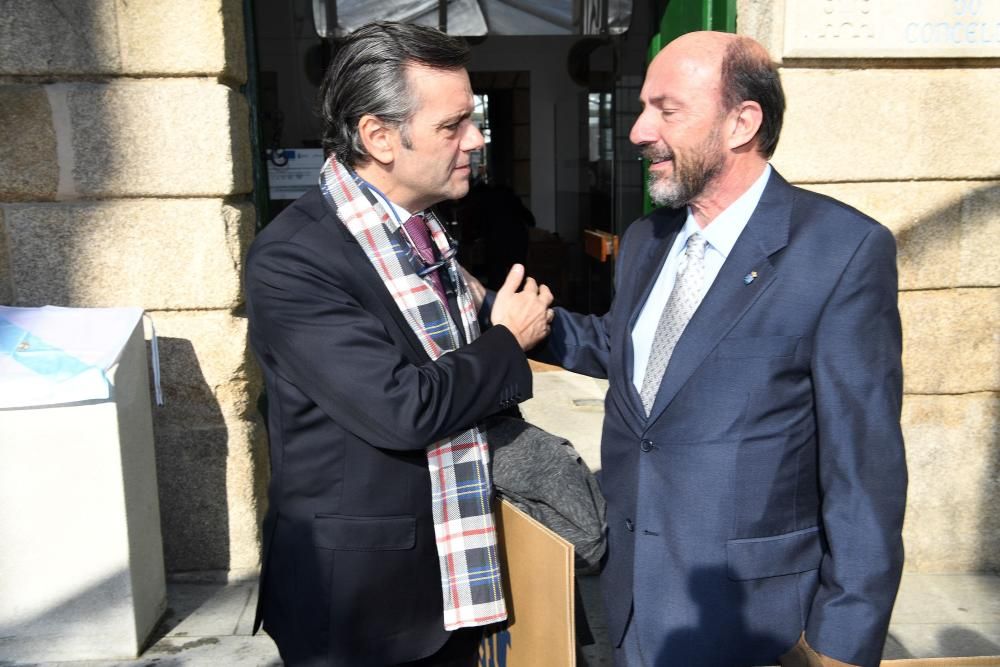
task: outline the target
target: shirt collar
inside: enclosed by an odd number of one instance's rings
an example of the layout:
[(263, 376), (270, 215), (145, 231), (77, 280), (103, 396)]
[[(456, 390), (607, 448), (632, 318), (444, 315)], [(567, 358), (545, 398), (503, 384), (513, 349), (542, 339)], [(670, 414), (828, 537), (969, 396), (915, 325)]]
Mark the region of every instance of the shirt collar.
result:
[(723, 211), (708, 225), (704, 229), (700, 228), (694, 218), (691, 208), (687, 207), (687, 218), (682, 231), (681, 247), (683, 248), (688, 237), (696, 231), (704, 237), (708, 244), (726, 258), (731, 251), (750, 218), (758, 203), (772, 171), (768, 163), (759, 178), (738, 198)]
[(370, 192), (383, 207), (387, 213), (392, 213), (392, 217), (396, 220), (397, 224), (401, 226), (411, 217), (411, 213), (402, 207), (389, 200), (387, 196), (378, 188), (369, 182), (354, 170), (349, 170), (358, 186)]
[(377, 188), (371, 187), (370, 191), (388, 212), (393, 213), (399, 225), (403, 224), (410, 218), (412, 214), (402, 207), (387, 199)]

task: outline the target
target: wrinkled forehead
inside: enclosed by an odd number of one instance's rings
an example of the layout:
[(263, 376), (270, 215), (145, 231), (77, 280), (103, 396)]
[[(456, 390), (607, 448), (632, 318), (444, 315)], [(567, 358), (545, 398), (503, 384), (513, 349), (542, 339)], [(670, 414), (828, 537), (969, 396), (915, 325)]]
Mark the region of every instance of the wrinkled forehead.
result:
[(717, 103), (720, 98), (721, 86), (721, 58), (705, 52), (691, 52), (669, 46), (656, 56), (649, 66), (640, 96), (644, 103), (654, 103), (658, 100), (667, 99), (693, 104), (702, 103)]
[(405, 66), (407, 82), (411, 94), (423, 96), (431, 99), (444, 93), (472, 95), (471, 85), (468, 73), (464, 68), (450, 69), (436, 68), (416, 63), (410, 63)]

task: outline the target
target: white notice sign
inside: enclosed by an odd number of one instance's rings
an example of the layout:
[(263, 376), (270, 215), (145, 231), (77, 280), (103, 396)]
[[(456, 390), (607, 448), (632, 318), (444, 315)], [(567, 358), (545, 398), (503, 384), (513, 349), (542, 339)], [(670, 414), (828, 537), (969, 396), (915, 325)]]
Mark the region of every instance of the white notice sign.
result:
[(301, 196), (311, 187), (318, 185), (320, 172), (324, 163), (323, 149), (293, 148), (266, 150), (270, 200), (293, 200)]
[(823, 58), (958, 57), (1000, 57), (1000, 0), (786, 0), (783, 57)]

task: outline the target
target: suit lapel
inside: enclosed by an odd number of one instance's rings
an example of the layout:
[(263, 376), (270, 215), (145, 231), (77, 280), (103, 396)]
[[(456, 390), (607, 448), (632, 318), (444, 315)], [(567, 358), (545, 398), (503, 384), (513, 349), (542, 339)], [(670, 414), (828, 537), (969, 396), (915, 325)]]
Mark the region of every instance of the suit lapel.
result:
[[(792, 199), (792, 188), (774, 170), (755, 210), (712, 285), (682, 334), (673, 352), (649, 417), (650, 421), (656, 420), (674, 398), (680, 389), (720, 341), (776, 278), (774, 268), (769, 258), (787, 245)], [(747, 284), (743, 278), (755, 271), (757, 276)]]
[(623, 337), (625, 344), (616, 346), (618, 357), (617, 362), (621, 371), (613, 375), (616, 379), (615, 388), (639, 423), (645, 420), (645, 412), (638, 393), (633, 384), (633, 349), (631, 332), (658, 277), (672, 245), (686, 218), (686, 209), (662, 209), (653, 213), (650, 238), (637, 241), (638, 252), (635, 267), (628, 272), (634, 279), (616, 298), (622, 298), (628, 309), (628, 318)]

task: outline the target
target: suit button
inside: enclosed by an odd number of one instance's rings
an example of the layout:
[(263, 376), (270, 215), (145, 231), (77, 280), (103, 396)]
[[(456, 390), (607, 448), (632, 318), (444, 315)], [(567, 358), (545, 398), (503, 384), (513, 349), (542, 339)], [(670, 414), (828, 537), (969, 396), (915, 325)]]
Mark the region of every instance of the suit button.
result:
[(634, 531), (634, 527), (633, 523), (630, 519), (626, 519), (624, 523), (625, 523), (625, 527), (627, 531), (632, 532)]
[(640, 443), (640, 449), (644, 452), (650, 452), (653, 448), (653, 444), (651, 440), (646, 439), (642, 439)]

